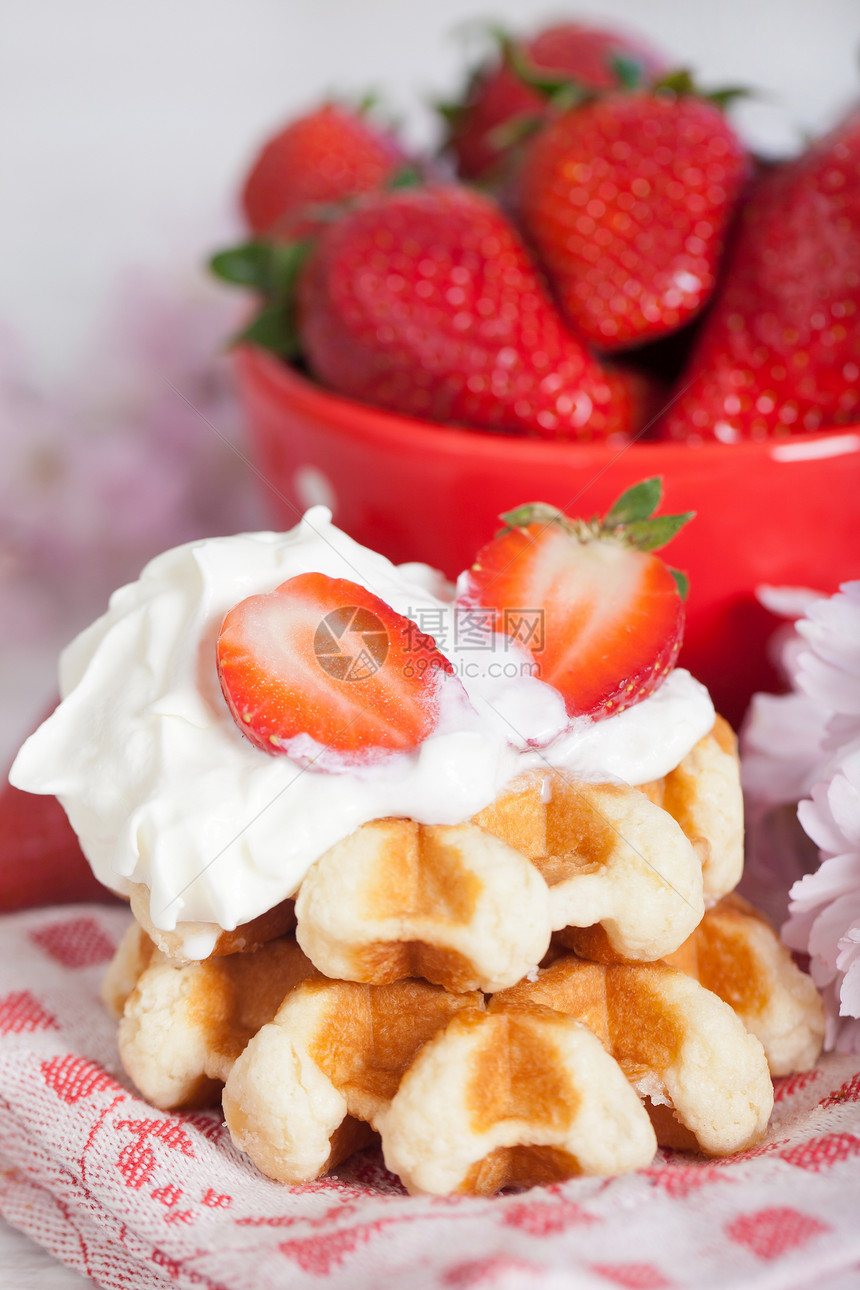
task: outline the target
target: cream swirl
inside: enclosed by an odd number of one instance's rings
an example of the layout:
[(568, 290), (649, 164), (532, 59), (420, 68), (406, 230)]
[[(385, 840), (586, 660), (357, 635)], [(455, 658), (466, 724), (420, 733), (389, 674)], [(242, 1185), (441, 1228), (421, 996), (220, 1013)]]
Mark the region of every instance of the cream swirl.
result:
[[(490, 803), (517, 773), (549, 764), (592, 778), (613, 778), (637, 785), (670, 771), (713, 724), (714, 710), (706, 690), (683, 669), (676, 669), (650, 698), (604, 721), (568, 720), (559, 693), (530, 674), (528, 657), (503, 636), (479, 643), (458, 631), (447, 583), (424, 564), (396, 566), (334, 528), (329, 511), (317, 506), (288, 534), (261, 533), (193, 542), (160, 555), (145, 568), (138, 581), (116, 591), (105, 614), (71, 643), (60, 660), (61, 704), (19, 751), (9, 778), (21, 789), (58, 795), (99, 880), (123, 894), (138, 882), (150, 888), (152, 922), (166, 931), (191, 920), (230, 930), (294, 894), (311, 863), (335, 842), (368, 820), (394, 814), (429, 823), (460, 823)], [(254, 748), (234, 723), (221, 694), (215, 663), (215, 643), (225, 613), (248, 595), (273, 590), (288, 578), (311, 570), (359, 582), (435, 638), (464, 685), (472, 706), (456, 705), (414, 754), (397, 756), (355, 772), (333, 774), (303, 768), (285, 756), (270, 756)]]

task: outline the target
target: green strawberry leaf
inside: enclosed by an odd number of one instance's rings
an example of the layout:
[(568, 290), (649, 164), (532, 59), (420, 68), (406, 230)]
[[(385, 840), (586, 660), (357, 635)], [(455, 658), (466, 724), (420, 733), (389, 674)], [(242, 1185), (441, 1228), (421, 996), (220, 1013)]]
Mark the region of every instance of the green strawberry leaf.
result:
[(692, 95), (713, 103), (717, 107), (723, 110), (739, 99), (754, 97), (753, 91), (746, 87), (738, 86), (728, 86), (716, 90), (706, 91), (697, 84), (689, 69), (681, 68), (664, 75), (653, 87), (654, 91), (670, 93), (677, 96)]
[(678, 96), (687, 95), (698, 93), (692, 74), (688, 68), (677, 68), (661, 77), (654, 85), (654, 91), (658, 93), (662, 91)]
[(754, 91), (747, 87), (739, 86), (727, 86), (721, 89), (709, 92), (704, 96), (722, 110), (730, 106), (735, 102), (747, 98), (756, 97)]
[(496, 31), (496, 35), (502, 58), (518, 80), (562, 110), (574, 106), (589, 97), (590, 93), (570, 74), (553, 74), (535, 65), (521, 46), (504, 32)]
[(685, 573), (673, 567), (667, 566), (675, 581), (682, 600), (686, 600), (689, 589), (689, 579)]
[(283, 243), (275, 242), (269, 244), (270, 257), (268, 266), (269, 276), (268, 295), (274, 300), (279, 301), (291, 299), (298, 275), (313, 247), (313, 239), (303, 239), (296, 241)]
[(394, 190), (418, 187), (423, 181), (423, 177), (419, 169), (415, 166), (404, 166), (395, 171), (384, 185), (386, 189)]
[(294, 359), (300, 356), (299, 339), (289, 312), (283, 305), (269, 305), (261, 310), (247, 327), (235, 337), (233, 343), (251, 342), (280, 356), (289, 359)]
[(610, 66), (620, 86), (627, 90), (636, 90), (642, 85), (644, 78), (644, 66), (640, 60), (630, 55), (616, 54), (610, 59)]
[(514, 115), (491, 130), (487, 135), (487, 141), (496, 152), (505, 152), (518, 146), (538, 132), (545, 123), (541, 116), (527, 113)]
[(506, 526), (500, 533), (519, 527), (525, 527), (533, 523), (548, 524), (561, 523), (568, 527), (569, 522), (563, 512), (548, 504), (540, 502), (535, 502), (522, 505), (499, 516)]
[(437, 100), (432, 105), (437, 114), (441, 117), (451, 133), (459, 128), (466, 115), (467, 109), (464, 103), (460, 102)]
[(310, 238), (291, 242), (281, 242), (257, 240), (216, 253), (210, 261), (210, 268), (216, 276), (227, 282), (257, 290), (268, 300), (281, 302), (292, 294), (297, 276), (312, 247)]
[(618, 535), (641, 551), (654, 551), (668, 544), (686, 523), (693, 518), (695, 512), (688, 513), (672, 516), (659, 516), (647, 519), (637, 520), (623, 526), (623, 533)]
[(259, 241), (251, 241), (242, 245), (226, 249), (213, 255), (210, 261), (210, 269), (217, 277), (229, 283), (264, 290), (267, 279), (268, 247), (266, 243)]
[(653, 515), (659, 505), (662, 494), (662, 480), (659, 475), (640, 482), (624, 492), (615, 502), (604, 519), (604, 526), (608, 528), (648, 519)]

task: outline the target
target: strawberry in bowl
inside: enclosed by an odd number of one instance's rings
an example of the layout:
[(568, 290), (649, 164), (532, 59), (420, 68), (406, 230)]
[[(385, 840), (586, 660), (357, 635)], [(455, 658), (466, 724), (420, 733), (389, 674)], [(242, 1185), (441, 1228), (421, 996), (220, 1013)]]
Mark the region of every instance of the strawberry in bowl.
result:
[(538, 69), (515, 40), (504, 46), (503, 66), (541, 105), (505, 165), (500, 198), (447, 180), (398, 187), (399, 177), (347, 197), (297, 242), (260, 239), (215, 260), (221, 275), (255, 289), (264, 310), (246, 329), (235, 359), (239, 388), (271, 512), (283, 524), (313, 501), (330, 505), (344, 528), (401, 559), (417, 553), (454, 577), (484, 540), (494, 518), (534, 495), (557, 509), (606, 513), (617, 495), (644, 477), (661, 476), (668, 507), (696, 509), (700, 522), (678, 538), (679, 556), (693, 584), (683, 658), (712, 685), (722, 709), (737, 721), (752, 691), (777, 685), (764, 649), (774, 622), (755, 597), (762, 583), (804, 585), (830, 591), (857, 572), (853, 552), (860, 542), (856, 354), (860, 349), (852, 257), (860, 226), (853, 186), (857, 142), (850, 126), (750, 184), (751, 160), (723, 110), (731, 96), (696, 93), (690, 76), (638, 57), (636, 71), (615, 59), (603, 84), (577, 83), (559, 62)]

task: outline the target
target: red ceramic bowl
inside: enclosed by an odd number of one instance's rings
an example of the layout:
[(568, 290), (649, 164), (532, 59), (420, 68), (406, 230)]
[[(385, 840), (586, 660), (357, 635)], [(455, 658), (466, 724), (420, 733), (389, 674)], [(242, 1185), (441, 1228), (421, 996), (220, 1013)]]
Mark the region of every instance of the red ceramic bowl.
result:
[(627, 487), (654, 474), (664, 478), (663, 512), (697, 511), (697, 518), (673, 541), (667, 558), (690, 577), (686, 638), (680, 661), (709, 686), (718, 708), (737, 724), (754, 690), (779, 688), (764, 648), (776, 621), (755, 601), (755, 589), (763, 584), (807, 586), (830, 592), (847, 578), (860, 577), (860, 426), (773, 443), (713, 444), (636, 443), (626, 448), (551, 443), (456, 429), (398, 416), (330, 394), (263, 351), (243, 347), (236, 356), (239, 387), (272, 519), (280, 527), (291, 527), (308, 504), (324, 500), (331, 505), (336, 523), (353, 537), (396, 561), (425, 560), (454, 578), (496, 530), (498, 514), (526, 501), (546, 501), (574, 515), (602, 514)]

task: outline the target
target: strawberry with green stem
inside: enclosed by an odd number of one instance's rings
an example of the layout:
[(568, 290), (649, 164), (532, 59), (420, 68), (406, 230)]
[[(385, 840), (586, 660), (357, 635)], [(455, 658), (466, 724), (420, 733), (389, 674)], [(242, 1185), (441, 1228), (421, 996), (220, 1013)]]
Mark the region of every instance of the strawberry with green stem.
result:
[(608, 717), (653, 694), (674, 665), (683, 639), (685, 576), (667, 566), (654, 552), (669, 542), (692, 515), (656, 516), (662, 490), (660, 478), (651, 478), (625, 492), (602, 520), (572, 520), (555, 508), (541, 503), (524, 505), (501, 517), (507, 526), (479, 552), (473, 565), (458, 581), (457, 604), (464, 608), (493, 610), (495, 631), (513, 633), (521, 619), (515, 611), (539, 611), (543, 617), (542, 641), (533, 651), (540, 678), (561, 692), (569, 716)]
[(747, 153), (720, 108), (739, 91), (727, 90), (707, 99), (695, 94), (688, 74), (680, 72), (649, 91), (618, 92), (591, 98), (556, 117), (532, 140), (518, 177), (518, 209), (524, 229), (549, 278), (560, 309), (577, 332), (602, 350), (622, 350), (659, 338), (683, 326), (701, 310), (713, 291), (730, 222), (748, 175)]
[(554, 112), (594, 90), (605, 91), (634, 83), (648, 83), (665, 71), (665, 60), (640, 37), (577, 22), (566, 22), (547, 27), (528, 40), (517, 40), (503, 32), (495, 32), (499, 56), (480, 67), (473, 75), (462, 101), (440, 106), (447, 128), (446, 146), (456, 160), (458, 173), (464, 178), (485, 180), (508, 168), (511, 146), (538, 127)]

